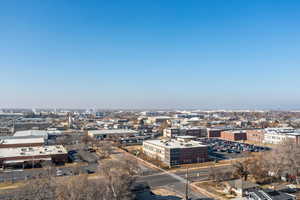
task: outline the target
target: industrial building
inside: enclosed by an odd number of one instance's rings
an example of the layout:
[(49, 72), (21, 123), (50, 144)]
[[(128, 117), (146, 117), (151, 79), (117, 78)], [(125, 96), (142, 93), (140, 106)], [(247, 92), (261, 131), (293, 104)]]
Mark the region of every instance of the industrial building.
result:
[[(3, 137), (0, 137), (0, 148), (9, 148), (22, 147), (26, 147), (43, 146), (45, 143), (45, 139), (44, 137), (34, 136), (20, 136), (16, 137), (12, 136), (7, 136)], [(1, 153), (0, 156), (2, 156)]]
[(22, 131), (18, 131), (13, 135), (17, 137), (24, 136), (22, 137), (27, 136), (37, 136), (42, 137), (46, 139), (48, 139), (48, 132), (44, 130), (26, 130)]
[(66, 149), (61, 145), (54, 145), (52, 146), (43, 146), (27, 147), (5, 148), (0, 148), (0, 165), (1, 167), (14, 166), (20, 166), (25, 167), (29, 165), (33, 166), (37, 164), (41, 164), (42, 162), (49, 161), (56, 163), (66, 163), (68, 158)]
[(143, 150), (144, 154), (154, 159), (157, 159), (169, 166), (184, 164), (204, 162), (208, 160), (208, 146), (204, 145), (199, 142), (191, 140), (194, 136), (180, 136), (175, 139), (165, 140), (148, 140), (143, 142)]
[(115, 137), (119, 138), (123, 137), (124, 138), (136, 135), (138, 132), (134, 130), (126, 129), (105, 129), (101, 130), (94, 130), (88, 131), (88, 135), (93, 138), (100, 139), (102, 139), (117, 138)]

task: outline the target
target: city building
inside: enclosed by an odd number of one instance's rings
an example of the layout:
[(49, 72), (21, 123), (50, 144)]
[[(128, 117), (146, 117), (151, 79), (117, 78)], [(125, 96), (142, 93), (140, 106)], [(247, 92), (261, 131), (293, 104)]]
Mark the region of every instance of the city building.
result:
[(195, 137), (189, 136), (180, 136), (175, 139), (165, 140), (147, 140), (143, 142), (143, 152), (148, 156), (154, 159), (157, 159), (169, 166), (179, 165), (182, 164), (195, 163), (204, 162), (208, 160), (208, 146), (204, 145), (199, 142), (190, 140)]
[(285, 141), (289, 140), (293, 141), (298, 144), (300, 143), (300, 131), (290, 127), (286, 127), (282, 128), (267, 128), (263, 131), (265, 131), (264, 136), (263, 143), (274, 144), (279, 144), (284, 142)]
[(98, 139), (102, 139), (117, 138), (115, 137), (119, 138), (124, 137), (122, 138), (133, 136), (138, 133), (137, 131), (128, 129), (105, 129), (101, 130), (92, 130), (88, 131), (88, 135), (91, 137)]
[(151, 124), (156, 123), (161, 123), (165, 122), (172, 119), (170, 118), (172, 117), (166, 116), (157, 116), (153, 117), (148, 117), (148, 118), (147, 122)]
[(13, 132), (13, 128), (7, 127), (0, 127), (0, 136), (4, 136), (11, 135)]
[(14, 121), (14, 127), (16, 131), (28, 130), (31, 129), (36, 128), (41, 129), (45, 129), (51, 126), (51, 122), (52, 121), (44, 118), (19, 118)]
[(262, 143), (264, 139), (264, 130), (262, 129), (255, 129), (251, 130), (246, 130), (247, 140), (258, 143)]
[(185, 135), (199, 137), (207, 137), (207, 128), (205, 127), (185, 127), (181, 129), (181, 135)]
[(28, 165), (30, 166), (40, 164), (43, 162), (48, 161), (56, 163), (66, 163), (68, 158), (66, 149), (61, 145), (55, 145), (53, 146), (42, 146), (28, 147), (6, 148), (0, 148), (0, 166), (2, 167), (13, 166), (21, 166), (25, 167)]
[(236, 131), (222, 131), (221, 134), (221, 138), (225, 140), (235, 141), (246, 140), (247, 140), (247, 134), (245, 130), (240, 130)]
[(207, 131), (207, 137), (211, 138), (212, 137), (221, 137), (221, 133), (223, 130), (224, 129), (214, 128), (208, 128)]
[(173, 138), (176, 136), (179, 136), (181, 133), (180, 128), (172, 127), (174, 128), (167, 128), (163, 130), (163, 135), (164, 137)]
[(168, 128), (163, 130), (163, 135), (164, 137), (173, 138), (180, 135), (184, 136), (184, 135), (188, 136), (203, 137), (207, 137), (207, 128), (203, 127), (185, 127), (181, 128), (171, 127), (173, 128)]

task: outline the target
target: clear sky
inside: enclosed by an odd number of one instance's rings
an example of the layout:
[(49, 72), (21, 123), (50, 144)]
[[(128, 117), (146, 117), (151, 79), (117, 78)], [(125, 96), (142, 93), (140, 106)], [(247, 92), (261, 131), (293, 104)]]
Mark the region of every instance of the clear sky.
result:
[(0, 5), (0, 107), (95, 108), (195, 108), (199, 109), (232, 108), (300, 109), (300, 0), (253, 0), (249, 1), (235, 0), (177, 0), (111, 0), (107, 1), (95, 0), (1, 0)]

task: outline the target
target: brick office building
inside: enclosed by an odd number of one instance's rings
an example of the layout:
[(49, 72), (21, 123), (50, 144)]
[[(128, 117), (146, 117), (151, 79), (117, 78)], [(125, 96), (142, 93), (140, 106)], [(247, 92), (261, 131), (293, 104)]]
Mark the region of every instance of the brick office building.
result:
[(253, 130), (247, 130), (246, 132), (247, 136), (247, 140), (259, 143), (262, 143), (264, 139), (264, 130), (260, 129), (257, 129)]
[(212, 137), (221, 137), (221, 132), (229, 129), (215, 128), (208, 128), (207, 131), (207, 137), (211, 138)]
[(193, 136), (198, 137), (207, 137), (207, 128), (205, 127), (192, 127), (188, 128), (188, 127), (186, 128), (182, 128), (181, 131), (181, 135)]
[(240, 131), (222, 131), (221, 134), (221, 138), (225, 140), (236, 141), (243, 140), (247, 140), (247, 135), (246, 131), (242, 130)]
[(159, 140), (148, 140), (143, 142), (143, 152), (148, 156), (152, 158), (160, 160), (169, 166), (184, 164), (204, 162), (208, 160), (208, 146), (202, 144), (198, 142), (190, 140), (191, 136), (180, 136), (175, 139), (165, 141)]

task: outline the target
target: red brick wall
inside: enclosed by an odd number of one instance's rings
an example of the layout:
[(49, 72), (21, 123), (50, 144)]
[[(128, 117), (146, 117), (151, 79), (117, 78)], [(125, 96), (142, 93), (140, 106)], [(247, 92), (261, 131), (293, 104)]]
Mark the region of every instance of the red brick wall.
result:
[(245, 131), (247, 132), (247, 140), (250, 140), (251, 141), (260, 143), (263, 142), (264, 136), (264, 131), (262, 130), (249, 130)]
[(195, 147), (193, 148), (183, 148), (180, 150), (180, 154), (179, 161), (181, 163), (189, 163), (204, 162), (208, 160), (208, 148), (206, 147)]
[(208, 130), (208, 137), (221, 137), (221, 130)]
[(222, 131), (221, 134), (221, 138), (223, 139), (232, 141), (245, 140), (247, 139), (247, 135), (246, 132), (242, 132), (230, 131)]

